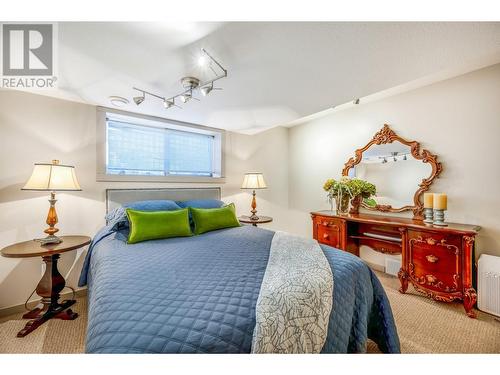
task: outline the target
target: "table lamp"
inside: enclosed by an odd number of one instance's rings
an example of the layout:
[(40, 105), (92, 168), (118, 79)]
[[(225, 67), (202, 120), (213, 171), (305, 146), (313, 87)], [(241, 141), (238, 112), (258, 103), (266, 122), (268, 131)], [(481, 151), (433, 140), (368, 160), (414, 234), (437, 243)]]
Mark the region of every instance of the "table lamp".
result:
[(253, 194), (252, 192), (253, 197), (251, 205), (252, 210), (251, 211), (252, 215), (250, 217), (251, 220), (257, 220), (260, 218), (255, 214), (257, 213), (256, 206), (257, 208), (256, 199), (256, 194), (255, 189), (263, 189), (267, 188), (266, 184), (263, 177), (263, 173), (246, 173), (242, 184), (241, 189), (253, 189)]
[(60, 230), (54, 226), (58, 221), (55, 206), (56, 201), (55, 196), (55, 191), (80, 191), (81, 189), (76, 177), (74, 166), (61, 165), (58, 160), (53, 160), (52, 163), (35, 163), (32, 174), (26, 184), (21, 190), (50, 191), (50, 206), (46, 221), (49, 226), (44, 232), (49, 236), (34, 240), (46, 244), (59, 243), (63, 241), (54, 234)]

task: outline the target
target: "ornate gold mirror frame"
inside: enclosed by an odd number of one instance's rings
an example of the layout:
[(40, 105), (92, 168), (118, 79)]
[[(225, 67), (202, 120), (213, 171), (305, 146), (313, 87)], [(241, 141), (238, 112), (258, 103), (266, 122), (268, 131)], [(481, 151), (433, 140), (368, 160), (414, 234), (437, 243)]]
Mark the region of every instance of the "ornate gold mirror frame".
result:
[(419, 187), (414, 195), (414, 205), (407, 205), (399, 208), (395, 208), (390, 205), (378, 205), (371, 207), (362, 202), (362, 207), (369, 210), (397, 213), (412, 210), (415, 219), (423, 219), (423, 203), (420, 198), (424, 192), (428, 190), (433, 181), (442, 171), (442, 167), (441, 163), (437, 161), (437, 156), (424, 149), (420, 150), (420, 143), (416, 141), (409, 141), (400, 137), (385, 123), (383, 128), (375, 134), (372, 140), (365, 146), (355, 151), (355, 156), (350, 158), (345, 164), (342, 173), (343, 176), (348, 176), (350, 169), (361, 162), (362, 158), (363, 152), (373, 145), (378, 145), (392, 143), (397, 141), (411, 148), (411, 154), (415, 159), (420, 160), (424, 163), (429, 163), (432, 168), (429, 178), (424, 178), (418, 186)]

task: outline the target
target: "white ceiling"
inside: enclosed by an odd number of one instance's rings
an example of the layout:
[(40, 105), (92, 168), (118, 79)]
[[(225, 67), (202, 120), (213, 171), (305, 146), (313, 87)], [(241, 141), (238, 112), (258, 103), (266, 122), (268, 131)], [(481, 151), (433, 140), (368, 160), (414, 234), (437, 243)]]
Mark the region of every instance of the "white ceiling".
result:
[[(295, 23), (264, 22), (258, 23), (59, 23), (58, 65), (58, 91), (43, 94), (110, 107), (108, 96), (115, 95), (126, 97), (131, 103), (123, 109), (130, 111), (250, 133), (277, 125), (284, 125), (298, 119), (335, 106), (449, 69), (456, 69), (500, 56), (500, 23)], [(177, 94), (181, 89), (179, 78), (188, 75), (203, 76), (195, 64), (201, 47), (205, 48), (228, 69), (228, 76), (217, 83), (224, 91), (214, 91), (199, 102), (193, 101), (183, 105), (183, 109), (164, 109), (161, 102), (152, 98), (137, 107), (131, 99), (138, 94), (131, 87), (136, 86), (167, 96)]]

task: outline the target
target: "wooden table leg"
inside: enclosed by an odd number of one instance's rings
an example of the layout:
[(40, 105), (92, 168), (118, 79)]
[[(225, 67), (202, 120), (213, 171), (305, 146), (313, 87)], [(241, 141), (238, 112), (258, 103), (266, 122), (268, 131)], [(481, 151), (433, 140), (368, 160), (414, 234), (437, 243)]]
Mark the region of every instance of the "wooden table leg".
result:
[(470, 288), (466, 289), (464, 293), (463, 305), (466, 313), (470, 318), (475, 318), (477, 317), (475, 312), (473, 308), (477, 301), (477, 294), (474, 288)]
[(402, 268), (400, 268), (400, 270), (398, 273), (398, 277), (400, 281), (400, 285), (399, 292), (404, 294), (405, 293), (406, 293), (408, 286), (408, 279), (409, 277), (407, 272)]
[(58, 253), (50, 256), (44, 256), (43, 259), (46, 265), (45, 272), (36, 288), (36, 292), (42, 299), (42, 307), (34, 309), (23, 315), (23, 319), (31, 319), (22, 330), (18, 332), (17, 337), (24, 337), (48, 320), (53, 318), (57, 319), (70, 320), (76, 319), (78, 314), (69, 309), (67, 309), (77, 301), (73, 300), (66, 300), (59, 303), (60, 293), (65, 286), (65, 282), (64, 278), (59, 272), (57, 268), (57, 262), (59, 258)]

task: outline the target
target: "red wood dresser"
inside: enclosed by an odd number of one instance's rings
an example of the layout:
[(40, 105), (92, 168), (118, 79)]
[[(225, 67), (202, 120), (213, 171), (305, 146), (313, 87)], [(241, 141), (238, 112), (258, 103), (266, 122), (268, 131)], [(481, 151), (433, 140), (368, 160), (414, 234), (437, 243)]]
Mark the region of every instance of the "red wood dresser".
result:
[(473, 310), (477, 297), (473, 284), (474, 242), (480, 227), (476, 226), (448, 223), (448, 227), (436, 227), (427, 225), (421, 220), (381, 215), (367, 214), (336, 214), (332, 211), (311, 212), (313, 223), (313, 237), (321, 243), (347, 251), (358, 256), (360, 246), (365, 245), (381, 253), (402, 254), (402, 265), (398, 275), (401, 283), (400, 292), (405, 294), (409, 282), (419, 291), (438, 301), (450, 302), (456, 300), (462, 301), (468, 317), (476, 317)]

